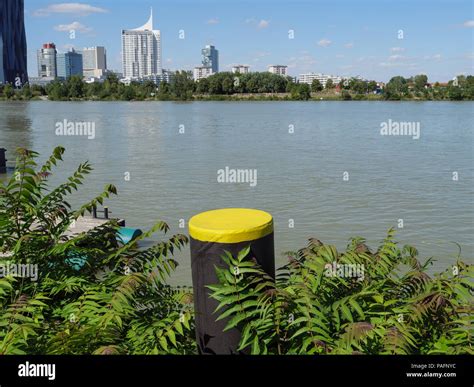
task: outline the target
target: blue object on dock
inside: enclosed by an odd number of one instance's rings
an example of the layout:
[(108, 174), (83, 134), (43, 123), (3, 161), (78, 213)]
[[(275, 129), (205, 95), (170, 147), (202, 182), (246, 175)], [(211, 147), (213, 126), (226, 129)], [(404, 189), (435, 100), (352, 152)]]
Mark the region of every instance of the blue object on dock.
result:
[(117, 239), (118, 241), (124, 243), (122, 244), (126, 244), (143, 234), (143, 232), (139, 229), (124, 227), (120, 227), (120, 228), (117, 233)]

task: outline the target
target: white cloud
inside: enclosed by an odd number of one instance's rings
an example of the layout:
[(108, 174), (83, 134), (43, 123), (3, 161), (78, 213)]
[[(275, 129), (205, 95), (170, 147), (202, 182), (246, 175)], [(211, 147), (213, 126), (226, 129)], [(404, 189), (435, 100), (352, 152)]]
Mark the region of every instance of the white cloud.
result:
[(405, 48), (401, 47), (393, 47), (389, 50), (392, 52), (401, 52), (405, 51)]
[(433, 55), (427, 55), (423, 57), (424, 60), (439, 61), (442, 59), (442, 55), (440, 54), (437, 54)]
[(249, 18), (245, 20), (246, 25), (247, 24), (249, 24), (259, 29), (263, 29), (268, 27), (271, 21), (263, 19), (258, 20), (254, 18)]
[(388, 60), (389, 59), (391, 61), (397, 61), (405, 59), (405, 57), (401, 55), (397, 54), (396, 54), (389, 56)]
[(254, 53), (254, 57), (253, 61), (255, 62), (259, 62), (261, 58), (267, 57), (271, 55), (271, 53), (267, 51), (258, 51)]
[(267, 20), (261, 19), (263, 20), (260, 20), (257, 26), (259, 29), (263, 29), (268, 27), (270, 22)]
[(465, 21), (463, 24), (464, 27), (469, 28), (474, 28), (474, 20), (467, 20), (469, 21)]
[(311, 71), (314, 69), (314, 65), (318, 63), (317, 62), (316, 60), (312, 55), (308, 54), (303, 54), (303, 55), (296, 57), (290, 57), (287, 64), (289, 68), (297, 68), (301, 71)]
[(416, 63), (410, 63), (398, 61), (393, 61), (389, 62), (383, 62), (379, 63), (379, 66), (384, 67), (405, 67), (414, 68), (418, 66), (418, 64)]
[(346, 43), (344, 46), (344, 47), (349, 49), (354, 47), (354, 45), (351, 41), (350, 43)]
[(72, 30), (82, 33), (89, 33), (93, 31), (93, 29), (82, 24), (76, 21), (70, 24), (62, 24), (54, 27), (54, 30), (62, 32), (68, 32)]
[(74, 14), (77, 16), (86, 16), (95, 13), (104, 13), (109, 12), (105, 9), (101, 8), (92, 6), (88, 4), (82, 3), (61, 3), (57, 4), (51, 4), (45, 8), (41, 8), (33, 12), (33, 16), (48, 16), (52, 14), (59, 13)]
[(324, 38), (319, 41), (318, 42), (317, 44), (322, 47), (328, 47), (332, 42), (333, 41)]
[(220, 22), (218, 18), (212, 18), (210, 19), (205, 23), (211, 25), (219, 24)]

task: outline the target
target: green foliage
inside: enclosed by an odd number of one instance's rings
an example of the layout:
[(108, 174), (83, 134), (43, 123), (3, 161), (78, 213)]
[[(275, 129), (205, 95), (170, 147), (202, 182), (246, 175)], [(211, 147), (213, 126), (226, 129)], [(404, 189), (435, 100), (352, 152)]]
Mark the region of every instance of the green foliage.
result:
[(193, 328), (192, 295), (188, 289), (172, 288), (165, 281), (178, 264), (170, 257), (187, 242), (187, 236), (177, 234), (146, 249), (140, 248), (137, 243), (157, 232), (167, 233), (168, 226), (160, 221), (149, 231), (126, 245), (117, 242), (116, 235), (118, 226), (114, 220), (85, 233), (74, 235), (70, 232), (74, 222), (117, 192), (114, 186), (108, 184), (100, 194), (77, 209), (72, 209), (67, 199), (70, 194), (78, 190), (92, 169), (88, 162), (81, 164), (65, 182), (51, 190), (47, 180), (64, 155), (64, 148), (58, 147), (41, 167), (36, 163), (38, 153), (19, 148), (15, 171), (7, 183), (0, 183), (0, 260), (1, 266), (22, 265), (37, 269), (37, 279), (10, 275), (0, 277), (0, 354), (142, 354), (195, 353), (195, 344), (191, 333)]
[(314, 79), (312, 82), (311, 87), (311, 91), (314, 92), (318, 92), (323, 90), (323, 86), (322, 85), (318, 79)]
[[(275, 283), (261, 268), (252, 257), (248, 248), (235, 257), (228, 253), (222, 258), (228, 267), (216, 269), (220, 283), (209, 287), (213, 298), (220, 302), (217, 311), (218, 319), (227, 318), (226, 330), (235, 327), (241, 331), (240, 350), (256, 354), (473, 354), (473, 267), (460, 261), (456, 262), (457, 274), (450, 269), (434, 277), (427, 275), (425, 271), (431, 260), (422, 265), (417, 258), (417, 250), (408, 246), (399, 248), (394, 240), (394, 232), (392, 228), (378, 250), (372, 253), (361, 238), (352, 239), (344, 253), (339, 253), (334, 246), (325, 245), (316, 239), (311, 239), (307, 247), (289, 255), (289, 263), (278, 270)], [(357, 275), (347, 275), (347, 268), (356, 269)]]

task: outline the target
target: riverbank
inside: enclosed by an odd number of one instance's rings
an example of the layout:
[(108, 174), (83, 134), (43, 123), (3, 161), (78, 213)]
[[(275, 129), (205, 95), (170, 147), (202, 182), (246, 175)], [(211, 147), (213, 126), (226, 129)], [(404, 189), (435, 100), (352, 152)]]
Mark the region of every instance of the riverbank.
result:
[[(16, 98), (10, 98), (0, 97), (0, 101), (8, 102), (9, 101), (46, 101), (78, 102), (82, 101), (103, 102), (118, 102), (122, 101), (139, 102), (164, 101), (162, 102), (205, 101), (213, 102), (218, 101), (232, 101), (236, 102), (241, 101), (311, 101), (315, 102), (324, 101), (409, 101), (417, 102), (424, 101), (435, 101), (444, 102), (453, 100), (445, 98), (402, 97), (394, 99), (386, 99), (383, 94), (342, 94), (312, 93), (308, 99), (295, 98), (289, 93), (264, 93), (260, 94), (254, 93), (247, 93), (245, 94), (219, 95), (220, 94), (197, 94), (185, 99), (173, 97), (152, 97), (128, 99), (123, 99), (110, 97), (101, 99), (95, 96), (90, 97), (53, 99), (46, 95), (36, 96), (29, 98), (18, 97)], [(460, 101), (474, 101), (474, 99), (463, 99)]]

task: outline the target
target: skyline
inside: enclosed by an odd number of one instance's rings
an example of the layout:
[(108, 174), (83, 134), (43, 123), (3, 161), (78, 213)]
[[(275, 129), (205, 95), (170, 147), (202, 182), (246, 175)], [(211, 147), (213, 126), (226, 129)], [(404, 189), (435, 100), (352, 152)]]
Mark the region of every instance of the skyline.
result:
[[(124, 0), (114, 1), (105, 0), (83, 3), (60, 3), (41, 0), (25, 0), (25, 18), (28, 46), (28, 67), (30, 76), (37, 76), (36, 51), (44, 43), (53, 41), (61, 52), (73, 47), (80, 50), (84, 47), (105, 46), (108, 51), (108, 69), (121, 71), (121, 30), (134, 28), (147, 20), (152, 6), (154, 15), (154, 28), (161, 31), (163, 68), (174, 70), (191, 70), (200, 63), (200, 49), (208, 44), (216, 45), (220, 55), (220, 71), (231, 71), (232, 66), (238, 64), (250, 65), (252, 71), (267, 71), (268, 64), (287, 64), (291, 77), (310, 71), (345, 76), (354, 76), (385, 81), (396, 75), (409, 76), (424, 73), (433, 81), (447, 81), (456, 75), (473, 73), (474, 50), (473, 45), (474, 19), (470, 1), (438, 2), (384, 2), (365, 1), (354, 3), (339, 1), (334, 3), (301, 1), (291, 2), (262, 0), (255, 3), (241, 1), (238, 8), (226, 2), (205, 1), (195, 4), (188, 1), (140, 1), (131, 3)], [(74, 40), (70, 36), (70, 29), (76, 30)]]

